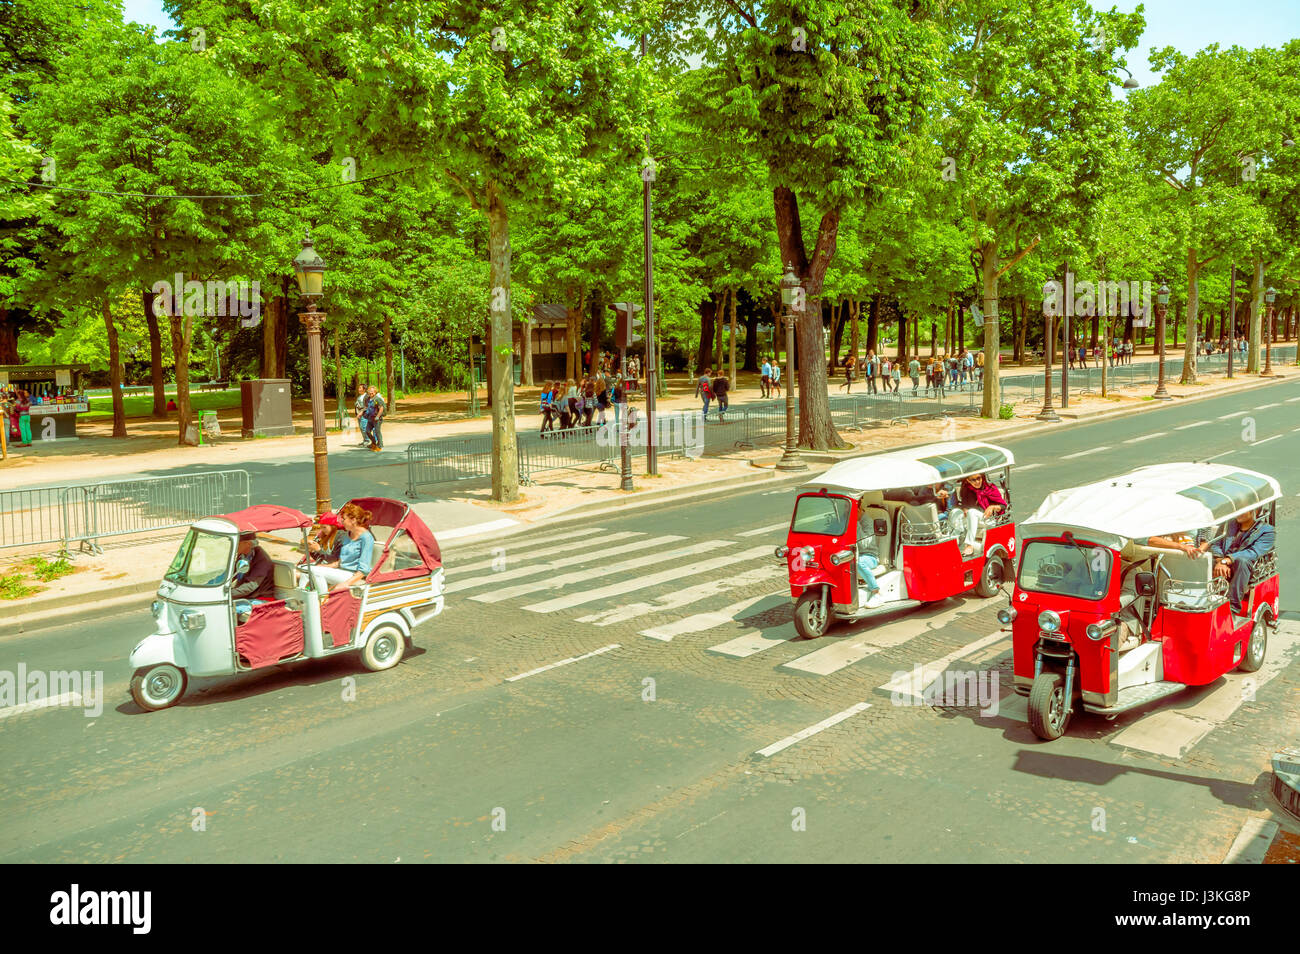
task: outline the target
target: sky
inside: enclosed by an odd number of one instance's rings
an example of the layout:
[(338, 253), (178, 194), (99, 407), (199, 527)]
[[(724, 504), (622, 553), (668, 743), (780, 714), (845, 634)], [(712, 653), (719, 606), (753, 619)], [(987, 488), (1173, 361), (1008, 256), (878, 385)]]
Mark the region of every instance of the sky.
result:
[[(1300, 34), (1300, 0), (1238, 0), (1229, 4), (1218, 0), (1147, 0), (1144, 11), (1147, 27), (1137, 47), (1127, 54), (1128, 68), (1143, 87), (1154, 85), (1158, 79), (1149, 68), (1150, 50), (1171, 46), (1190, 55), (1215, 42), (1226, 48), (1232, 45), (1254, 48), (1267, 45), (1276, 47)], [(124, 0), (126, 20), (155, 25), (159, 30), (175, 28), (163, 11), (161, 0)], [(1112, 3), (1120, 12), (1131, 12), (1138, 4), (1135, 0)], [(1093, 3), (1094, 9), (1109, 10), (1112, 4)]]

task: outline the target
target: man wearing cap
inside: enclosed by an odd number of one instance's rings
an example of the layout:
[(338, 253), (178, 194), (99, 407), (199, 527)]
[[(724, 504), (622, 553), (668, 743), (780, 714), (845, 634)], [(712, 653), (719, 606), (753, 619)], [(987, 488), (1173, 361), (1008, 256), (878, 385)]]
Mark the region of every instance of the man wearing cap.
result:
[(253, 606), (275, 598), (274, 583), (274, 566), (264, 550), (257, 544), (256, 533), (241, 533), (238, 546), (237, 569), (231, 593), (241, 623)]

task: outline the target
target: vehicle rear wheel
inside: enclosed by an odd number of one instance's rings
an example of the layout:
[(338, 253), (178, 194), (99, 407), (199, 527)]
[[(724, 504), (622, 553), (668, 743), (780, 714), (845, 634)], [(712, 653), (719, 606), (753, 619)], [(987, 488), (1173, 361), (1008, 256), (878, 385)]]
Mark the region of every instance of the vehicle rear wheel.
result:
[(1263, 610), (1258, 616), (1252, 627), (1246, 651), (1237, 668), (1243, 672), (1254, 672), (1260, 669), (1264, 661), (1267, 650), (1267, 632), (1270, 616), (1268, 610)]
[(1005, 578), (1005, 572), (1001, 558), (997, 556), (991, 556), (986, 559), (974, 592), (981, 597), (986, 598), (992, 597), (998, 594), (1001, 585)]
[(391, 624), (378, 626), (371, 634), (361, 655), (363, 666), (372, 671), (382, 671), (396, 666), (403, 656), (406, 646), (405, 636), (398, 626)]
[(1071, 701), (1064, 698), (1064, 680), (1060, 673), (1040, 673), (1033, 683), (1028, 704), (1028, 716), (1031, 729), (1041, 739), (1052, 741), (1064, 734), (1071, 715)]
[(136, 671), (131, 681), (130, 688), (133, 698), (140, 707), (148, 711), (156, 711), (172, 706), (181, 698), (187, 686), (187, 676), (184, 670), (172, 664), (158, 664), (151, 667), (143, 667)]
[(806, 639), (815, 639), (825, 634), (829, 623), (829, 613), (821, 587), (807, 589), (798, 599), (794, 609), (794, 621), (796, 630), (800, 636)]

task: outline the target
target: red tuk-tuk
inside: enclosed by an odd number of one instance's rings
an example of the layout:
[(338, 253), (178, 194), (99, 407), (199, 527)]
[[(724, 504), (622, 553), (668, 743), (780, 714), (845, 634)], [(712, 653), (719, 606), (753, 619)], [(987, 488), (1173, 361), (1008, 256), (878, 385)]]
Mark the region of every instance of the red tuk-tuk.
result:
[[(1040, 738), (1051, 740), (1063, 735), (1077, 701), (1085, 711), (1112, 717), (1194, 686), (1207, 685), (1234, 668), (1254, 672), (1264, 663), (1268, 628), (1277, 626), (1279, 583), (1272, 539), (1279, 483), (1271, 477), (1222, 463), (1173, 463), (1144, 467), (1129, 474), (1052, 494), (1023, 526), (1018, 575), (1010, 606), (999, 611), (999, 620), (1013, 629), (1015, 691), (1028, 696), (1029, 725)], [(1260, 552), (1243, 548), (1241, 617), (1230, 612), (1228, 579), (1214, 575), (1215, 556), (1206, 549), (1229, 534), (1239, 546), (1258, 539)]]
[[(788, 564), (796, 630), (806, 639), (824, 635), (832, 619), (852, 621), (954, 596), (973, 589), (980, 597), (993, 597), (1012, 566), (1015, 549), (1015, 526), (1011, 519), (1009, 475), (1015, 458), (1008, 449), (980, 442), (947, 442), (843, 461), (803, 486), (796, 500), (786, 544), (775, 551)], [(972, 483), (990, 482), (1004, 503), (988, 514), (966, 509), (961, 499)], [(968, 540), (971, 553), (962, 550)], [(869, 551), (871, 559), (859, 563)]]

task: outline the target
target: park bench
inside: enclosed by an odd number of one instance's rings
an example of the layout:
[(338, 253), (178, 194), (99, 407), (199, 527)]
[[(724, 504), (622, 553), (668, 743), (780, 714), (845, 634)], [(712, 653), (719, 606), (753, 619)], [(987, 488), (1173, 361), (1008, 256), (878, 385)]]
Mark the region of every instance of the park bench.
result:
[(123, 396), (130, 396), (140, 394), (148, 393), (153, 389), (149, 386), (123, 386), (122, 390)]
[(211, 381), (200, 384), (200, 391), (221, 390), (226, 390), (228, 387), (228, 381)]

